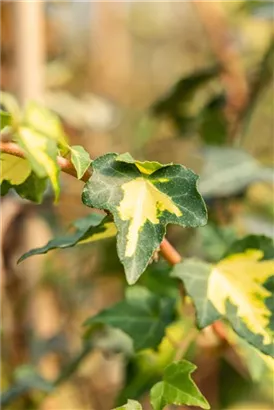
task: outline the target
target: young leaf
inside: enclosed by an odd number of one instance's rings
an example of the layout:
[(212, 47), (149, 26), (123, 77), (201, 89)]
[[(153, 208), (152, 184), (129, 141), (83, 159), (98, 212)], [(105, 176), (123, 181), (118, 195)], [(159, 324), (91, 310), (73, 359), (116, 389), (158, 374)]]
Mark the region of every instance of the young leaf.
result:
[(23, 183), (29, 176), (31, 172), (31, 168), (29, 163), (27, 160), (10, 155), (5, 153), (0, 153), (0, 159), (1, 169), (0, 178), (1, 184), (4, 180), (7, 181), (12, 185), (19, 185)]
[(11, 114), (5, 111), (1, 110), (0, 109), (1, 123), (1, 130), (5, 128), (7, 126), (11, 125), (12, 119)]
[(24, 114), (23, 123), (28, 127), (43, 135), (47, 138), (55, 140), (60, 146), (63, 154), (68, 153), (68, 144), (67, 139), (62, 126), (61, 122), (56, 114), (44, 107), (34, 102), (29, 102), (26, 107)]
[(162, 298), (152, 293), (145, 288), (137, 286), (128, 290), (126, 294), (126, 299), (90, 318), (84, 323), (92, 328), (99, 324), (108, 325), (118, 328), (129, 335), (132, 339), (136, 351), (147, 348), (156, 348), (164, 336), (166, 326), (171, 323), (174, 317), (174, 307), (175, 303), (173, 299), (169, 298)]
[(18, 144), (24, 149), (26, 157), (29, 161), (32, 168), (35, 173), (40, 178), (49, 177), (50, 180), (55, 193), (55, 199), (57, 202), (59, 195), (60, 191), (59, 178), (58, 178), (60, 169), (57, 164), (57, 148), (56, 141), (48, 138), (32, 129), (25, 127), (20, 127), (17, 138), (18, 138)]
[(154, 410), (163, 410), (165, 406), (171, 404), (178, 405), (198, 406), (204, 409), (209, 409), (210, 407), (207, 401), (201, 393), (196, 385), (191, 378), (191, 373), (196, 369), (195, 365), (185, 360), (172, 363), (164, 370), (163, 381), (159, 382), (152, 387), (150, 394), (150, 398), (151, 404)]
[(121, 406), (114, 409), (112, 410), (142, 410), (142, 407), (140, 403), (134, 400), (128, 400), (126, 405)]
[(117, 242), (118, 255), (125, 268), (128, 284), (134, 284), (146, 268), (154, 252), (159, 246), (165, 234), (167, 224), (172, 223), (183, 226), (196, 227), (206, 224), (207, 216), (205, 205), (197, 189), (197, 175), (190, 170), (180, 165), (163, 165), (156, 163), (134, 161), (129, 155), (120, 156), (112, 153), (98, 158), (93, 162), (93, 173), (83, 190), (82, 200), (85, 205), (101, 209), (107, 209), (113, 214), (118, 233)]
[(65, 236), (55, 238), (51, 240), (44, 246), (39, 248), (33, 249), (22, 255), (18, 261), (18, 263), (21, 262), (31, 256), (36, 255), (44, 254), (54, 249), (61, 248), (68, 248), (77, 245), (95, 241), (106, 238), (114, 236), (116, 234), (116, 230), (114, 224), (109, 216), (105, 217), (104, 215), (92, 214), (74, 223), (74, 224), (80, 226), (75, 232)]
[(77, 179), (81, 179), (84, 174), (89, 167), (91, 163), (91, 159), (88, 152), (81, 146), (72, 146), (70, 147), (71, 155), (71, 160), (77, 172)]
[(187, 292), (193, 299), (197, 312), (198, 327), (204, 328), (220, 317), (227, 318), (235, 332), (264, 353), (270, 355), (274, 355), (273, 336), (273, 318), (274, 314), (273, 303), (274, 288), (273, 284), (274, 272), (274, 261), (262, 260), (263, 252), (259, 250), (249, 250), (245, 252), (232, 255), (225, 258), (215, 265), (211, 265), (197, 260), (188, 260), (174, 267), (172, 276), (180, 278), (184, 283)]

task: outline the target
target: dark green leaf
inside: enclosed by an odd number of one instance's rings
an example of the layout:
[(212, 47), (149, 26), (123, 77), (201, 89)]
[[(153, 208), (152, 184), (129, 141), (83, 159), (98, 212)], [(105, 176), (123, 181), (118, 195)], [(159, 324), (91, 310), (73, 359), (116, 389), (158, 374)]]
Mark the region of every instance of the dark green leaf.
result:
[(154, 410), (163, 410), (165, 406), (173, 404), (180, 406), (180, 405), (197, 406), (206, 409), (210, 408), (209, 404), (191, 378), (191, 373), (196, 369), (195, 365), (185, 360), (172, 363), (164, 370), (163, 381), (159, 382), (151, 388), (150, 399), (151, 403)]
[(169, 222), (183, 226), (196, 227), (206, 224), (207, 214), (204, 202), (197, 189), (197, 175), (190, 170), (180, 165), (162, 165), (156, 162), (146, 162), (135, 161), (128, 155), (107, 154), (93, 161), (93, 172), (92, 176), (84, 187), (82, 198), (85, 205), (101, 209), (107, 209), (113, 214), (118, 233), (117, 242), (118, 255), (125, 268), (127, 280), (129, 284), (135, 283), (146, 268), (154, 252), (159, 246), (165, 234), (166, 226)]
[(213, 145), (220, 145), (224, 144), (227, 140), (228, 134), (228, 124), (224, 113), (225, 99), (223, 95), (219, 96), (213, 98), (203, 109), (199, 115), (200, 119), (199, 131), (202, 139), (205, 143)]
[(166, 326), (172, 322), (175, 313), (174, 300), (169, 298), (162, 298), (150, 292), (144, 288), (137, 286), (127, 290), (126, 299), (111, 307), (88, 319), (84, 324), (92, 327), (101, 324), (116, 327), (128, 334), (132, 338), (135, 350), (139, 350), (147, 348), (156, 348), (164, 336)]
[(74, 232), (65, 236), (58, 237), (50, 241), (44, 246), (39, 248), (33, 249), (21, 256), (18, 262), (21, 262), (30, 256), (44, 254), (51, 250), (59, 248), (68, 248), (77, 245), (95, 241), (101, 239), (113, 236), (116, 231), (113, 223), (111, 217), (97, 214), (92, 214), (73, 223), (78, 227), (75, 232)]

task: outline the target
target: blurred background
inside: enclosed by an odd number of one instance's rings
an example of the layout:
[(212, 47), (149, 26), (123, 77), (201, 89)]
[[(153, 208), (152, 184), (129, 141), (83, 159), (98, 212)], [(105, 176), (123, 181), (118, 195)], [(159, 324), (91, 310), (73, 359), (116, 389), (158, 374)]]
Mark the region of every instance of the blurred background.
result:
[[(201, 175), (200, 188), (209, 209), (209, 222), (206, 227), (195, 230), (169, 227), (168, 238), (184, 256), (197, 256), (213, 262), (218, 261), (235, 238), (251, 233), (273, 236), (273, 103), (274, 10), (272, 1), (193, 1), (180, 2), (90, 1), (1, 2), (1, 89), (14, 94), (22, 105), (31, 99), (41, 102), (59, 115), (72, 144), (83, 145), (93, 158), (108, 152), (130, 152), (135, 158), (182, 163)], [(83, 184), (67, 175), (62, 176), (62, 192), (59, 206), (52, 206), (52, 193), (48, 193), (42, 205), (36, 206), (12, 194), (2, 199), (2, 329), (2, 391), (6, 392), (5, 403), (11, 410), (108, 410), (113, 407), (117, 396), (126, 397), (126, 389), (147, 403), (146, 383), (138, 373), (138, 366), (124, 346), (125, 342), (119, 333), (110, 333), (95, 347), (81, 350), (84, 319), (122, 299), (125, 286), (123, 269), (117, 258), (114, 239), (32, 258), (17, 267), (16, 261), (25, 251), (44, 244), (54, 235), (62, 233), (73, 219), (86, 215), (90, 211), (79, 201)], [(245, 365), (216, 354), (208, 356), (206, 364), (197, 371), (197, 383), (216, 409), (270, 409), (273, 398), (272, 382), (266, 378), (260, 364), (250, 355), (248, 372)], [(155, 272), (164, 280), (167, 265), (162, 260), (151, 265), (140, 281), (148, 286), (155, 286)], [(55, 380), (61, 373), (61, 381), (53, 392), (47, 392), (47, 381)]]

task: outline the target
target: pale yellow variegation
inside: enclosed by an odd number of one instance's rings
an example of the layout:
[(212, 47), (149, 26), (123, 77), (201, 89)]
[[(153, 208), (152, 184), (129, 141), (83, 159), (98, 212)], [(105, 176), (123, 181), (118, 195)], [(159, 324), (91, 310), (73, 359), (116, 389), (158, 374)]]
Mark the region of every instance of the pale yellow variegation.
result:
[(5, 180), (9, 182), (10, 184), (15, 185), (19, 185), (23, 183), (29, 176), (31, 172), (31, 167), (27, 160), (10, 155), (5, 153), (1, 153), (0, 159), (1, 171), (0, 179), (1, 183)]
[(226, 301), (229, 300), (233, 305), (237, 306), (237, 314), (252, 332), (263, 336), (265, 344), (270, 344), (272, 341), (271, 335), (266, 330), (271, 313), (268, 309), (265, 303), (266, 299), (271, 296), (271, 292), (262, 286), (271, 275), (274, 274), (274, 261), (270, 260), (261, 260), (263, 256), (263, 252), (256, 250), (250, 250), (243, 253), (235, 254), (224, 259), (216, 265), (214, 267), (209, 277), (207, 297), (221, 314), (225, 315), (226, 311)]
[(159, 224), (159, 214), (166, 210), (178, 217), (182, 215), (182, 213), (179, 208), (175, 205), (171, 198), (162, 192), (161, 192), (148, 180), (141, 177), (121, 185), (124, 193), (124, 196), (118, 208), (118, 210), (120, 217), (123, 221), (130, 221), (129, 230), (128, 228), (125, 256), (130, 257), (134, 254), (137, 246), (139, 234), (146, 221), (149, 221), (153, 224)]

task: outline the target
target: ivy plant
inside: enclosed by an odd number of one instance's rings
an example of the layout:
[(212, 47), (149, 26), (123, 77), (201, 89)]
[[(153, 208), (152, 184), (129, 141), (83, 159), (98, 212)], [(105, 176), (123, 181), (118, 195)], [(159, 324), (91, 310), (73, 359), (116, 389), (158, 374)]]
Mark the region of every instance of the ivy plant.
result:
[[(190, 376), (197, 367), (183, 358), (183, 353), (199, 335), (198, 329), (212, 327), (218, 336), (223, 337), (216, 329), (229, 327), (239, 340), (269, 360), (273, 360), (274, 310), (274, 249), (272, 240), (265, 237), (253, 235), (233, 243), (222, 258), (213, 265), (199, 259), (186, 259), (180, 262), (180, 256), (165, 238), (167, 225), (174, 224), (186, 228), (197, 228), (207, 224), (207, 212), (205, 203), (199, 192), (198, 177), (193, 171), (180, 164), (163, 164), (153, 161), (138, 161), (128, 153), (108, 153), (92, 160), (89, 154), (82, 146), (70, 146), (59, 118), (53, 113), (35, 103), (29, 103), (22, 112), (15, 101), (9, 94), (1, 93), (1, 196), (13, 190), (22, 198), (41, 203), (50, 184), (56, 203), (60, 193), (60, 175), (62, 171), (84, 182), (82, 194), (82, 203), (91, 209), (89, 215), (72, 222), (69, 232), (50, 241), (42, 247), (31, 250), (20, 257), (19, 263), (31, 256), (46, 253), (54, 249), (78, 246), (111, 237), (116, 237), (118, 257), (123, 265), (128, 286), (124, 300), (87, 319), (84, 324), (85, 355), (90, 350), (98, 332), (114, 328), (126, 334), (133, 353), (131, 358), (140, 369), (149, 356), (152, 364), (148, 370), (146, 382), (134, 390), (128, 385), (129, 395), (122, 404), (118, 396), (116, 409), (139, 410), (143, 408), (137, 400), (141, 394), (150, 390), (150, 402), (153, 410), (162, 410), (168, 405), (197, 406), (207, 410), (210, 405)], [(173, 267), (164, 271), (168, 286), (174, 287), (175, 291), (164, 293), (149, 289), (142, 280), (151, 261), (159, 251)], [(196, 311), (196, 327), (194, 336), (189, 337), (192, 333), (182, 335), (180, 329), (185, 328), (187, 315), (184, 309), (178, 307), (181, 302), (193, 305)], [(178, 357), (169, 351), (166, 344), (170, 342), (170, 329), (175, 326), (186, 345)], [(51, 386), (51, 392), (63, 379), (62, 374)], [(215, 72), (207, 74), (202, 80), (208, 80)], [(163, 356), (163, 344), (167, 348)], [(133, 286), (139, 280), (141, 284)], [(183, 291), (179, 292), (181, 283)], [(4, 401), (9, 397), (6, 393)]]

